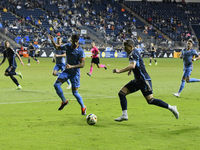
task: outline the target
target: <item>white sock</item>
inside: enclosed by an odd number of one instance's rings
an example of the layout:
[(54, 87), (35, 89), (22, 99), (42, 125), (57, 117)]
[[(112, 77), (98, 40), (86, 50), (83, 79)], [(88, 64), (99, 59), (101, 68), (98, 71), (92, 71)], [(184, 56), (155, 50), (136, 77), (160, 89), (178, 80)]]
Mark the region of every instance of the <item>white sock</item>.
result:
[(127, 116), (127, 110), (123, 110), (122, 113), (123, 116)]
[(174, 108), (172, 106), (168, 104), (168, 109), (171, 110)]

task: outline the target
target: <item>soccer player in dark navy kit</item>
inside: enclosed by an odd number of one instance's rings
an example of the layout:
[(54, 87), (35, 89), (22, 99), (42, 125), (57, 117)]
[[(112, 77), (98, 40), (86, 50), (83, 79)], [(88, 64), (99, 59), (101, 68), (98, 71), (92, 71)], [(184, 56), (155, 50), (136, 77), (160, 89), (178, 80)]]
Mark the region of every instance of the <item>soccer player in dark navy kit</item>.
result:
[(31, 42), (30, 41), (29, 50), (28, 63), (27, 65), (30, 66), (30, 60), (31, 56), (36, 62), (37, 60), (38, 65), (39, 63), (39, 59), (38, 61), (35, 57), (35, 48)]
[(122, 69), (113, 69), (113, 73), (120, 73), (127, 72), (128, 70), (128, 75), (130, 75), (132, 70), (134, 75), (135, 79), (126, 84), (118, 93), (120, 100), (122, 111), (122, 115), (118, 118), (117, 118), (114, 120), (120, 122), (124, 120), (128, 120), (127, 109), (127, 102), (126, 95), (133, 93), (139, 90), (141, 90), (142, 93), (148, 104), (151, 104), (168, 109), (173, 113), (177, 120), (179, 118), (179, 114), (176, 106), (172, 106), (162, 101), (163, 100), (153, 98), (152, 86), (151, 79), (149, 75), (146, 71), (144, 63), (142, 58), (138, 52), (138, 51), (134, 49), (134, 44), (132, 40), (128, 40), (124, 42), (124, 48), (127, 53), (129, 56), (129, 65), (126, 67)]
[(81, 95), (78, 92), (78, 87), (80, 87), (80, 68), (83, 68), (85, 64), (85, 55), (83, 49), (78, 45), (79, 41), (79, 37), (77, 34), (73, 34), (71, 38), (71, 43), (69, 43), (62, 45), (57, 45), (54, 41), (53, 36), (50, 36), (50, 38), (56, 50), (65, 50), (67, 59), (67, 63), (66, 64), (65, 69), (58, 77), (55, 83), (54, 82), (54, 87), (58, 95), (61, 99), (62, 100), (61, 105), (58, 109), (58, 110), (62, 110), (68, 103), (63, 93), (63, 91), (61, 87), (62, 84), (68, 80), (66, 79), (70, 79), (72, 87), (72, 94), (74, 95), (81, 107), (81, 113), (82, 115), (86, 115), (86, 107), (83, 102)]
[(150, 57), (150, 64), (149, 64), (151, 67), (151, 63), (152, 57), (154, 59), (155, 63), (156, 66), (157, 64), (157, 62), (155, 56), (156, 58), (155, 51), (156, 53), (156, 49), (153, 43), (151, 43)]
[[(182, 50), (180, 57), (182, 60), (183, 58), (183, 68), (184, 66), (183, 72), (182, 81), (178, 92), (177, 93), (173, 93), (174, 96), (179, 97), (185, 85), (185, 80), (187, 83), (200, 82), (200, 79), (192, 78), (190, 78), (190, 76), (192, 72), (193, 68), (193, 64), (192, 61), (196, 61), (196, 60), (200, 59), (200, 55), (198, 54), (196, 50), (192, 49), (193, 43), (193, 42), (190, 38), (187, 42), (187, 48)], [(195, 57), (195, 58), (192, 57), (196, 56)]]
[(22, 89), (22, 88), (18, 82), (18, 81), (14, 76), (14, 75), (18, 75), (22, 80), (23, 77), (21, 73), (22, 72), (15, 72), (16, 68), (17, 68), (17, 64), (15, 58), (16, 55), (20, 61), (20, 62), (23, 66), (24, 64), (21, 58), (18, 53), (13, 50), (10, 46), (10, 43), (7, 41), (5, 41), (5, 50), (3, 52), (4, 57), (1, 63), (0, 64), (1, 66), (5, 61), (7, 57), (8, 63), (9, 61), (9, 66), (5, 71), (4, 75), (6, 76), (10, 76), (10, 77), (12, 80), (17, 86), (16, 90), (17, 89), (18, 90)]

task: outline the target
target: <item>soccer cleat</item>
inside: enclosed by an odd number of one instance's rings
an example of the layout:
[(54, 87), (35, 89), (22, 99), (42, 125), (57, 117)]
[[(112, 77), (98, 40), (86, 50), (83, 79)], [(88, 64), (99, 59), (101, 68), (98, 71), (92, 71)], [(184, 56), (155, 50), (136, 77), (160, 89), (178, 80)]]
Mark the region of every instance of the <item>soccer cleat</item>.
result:
[(174, 93), (172, 94), (178, 98), (180, 95), (180, 93)]
[(155, 64), (157, 67), (157, 62)]
[(21, 72), (19, 70), (18, 75), (21, 79), (23, 79), (23, 76)]
[(177, 110), (177, 106), (172, 106), (172, 109), (170, 110), (174, 115), (176, 118), (177, 120), (179, 117), (179, 112)]
[(61, 106), (57, 109), (59, 110), (62, 110), (68, 103), (68, 101), (64, 102), (61, 102)]
[(89, 76), (91, 76), (91, 74), (89, 73), (86, 74)]
[(28, 63), (27, 66), (30, 66), (30, 63)]
[(67, 89), (71, 89), (71, 84), (69, 84), (67, 88)]
[(16, 88), (16, 90), (21, 90), (22, 88), (19, 84)]
[(107, 67), (105, 65), (104, 69), (107, 70)]
[(120, 116), (120, 117), (115, 119), (115, 121), (119, 122), (123, 121), (127, 121), (128, 120), (128, 116), (125, 116), (124, 115)]
[(151, 66), (151, 62), (149, 65)]
[(83, 108), (81, 108), (81, 111), (82, 115), (86, 115), (86, 106)]
[(38, 65), (39, 64), (39, 60), (37, 60)]

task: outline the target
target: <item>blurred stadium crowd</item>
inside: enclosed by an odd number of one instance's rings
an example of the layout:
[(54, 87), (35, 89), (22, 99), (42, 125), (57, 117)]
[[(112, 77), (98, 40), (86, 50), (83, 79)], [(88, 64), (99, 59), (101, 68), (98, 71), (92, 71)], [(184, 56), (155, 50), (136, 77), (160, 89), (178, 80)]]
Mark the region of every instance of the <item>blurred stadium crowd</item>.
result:
[(64, 43), (69, 41), (72, 34), (76, 33), (80, 34), (80, 43), (85, 50), (89, 49), (91, 42), (95, 42), (98, 47), (103, 50), (107, 47), (111, 47), (111, 50), (122, 50), (123, 41), (127, 39), (131, 39), (135, 41), (137, 48), (146, 49), (150, 48), (150, 43), (154, 43), (156, 47), (168, 50), (172, 50), (178, 47), (184, 47), (184, 43), (187, 39), (192, 38), (196, 47), (198, 48), (198, 37), (199, 33), (195, 31), (198, 30), (200, 22), (200, 3), (187, 3), (183, 0), (178, 2), (175, 0), (164, 0), (160, 2), (141, 0), (143, 1), (103, 0), (34, 0), (0, 0), (0, 30), (1, 46), (3, 46), (3, 39), (8, 38), (16, 43), (15, 47), (28, 47), (30, 42), (32, 42), (36, 48), (47, 47), (52, 47), (51, 43), (48, 37), (49, 34), (55, 36), (61, 36)]

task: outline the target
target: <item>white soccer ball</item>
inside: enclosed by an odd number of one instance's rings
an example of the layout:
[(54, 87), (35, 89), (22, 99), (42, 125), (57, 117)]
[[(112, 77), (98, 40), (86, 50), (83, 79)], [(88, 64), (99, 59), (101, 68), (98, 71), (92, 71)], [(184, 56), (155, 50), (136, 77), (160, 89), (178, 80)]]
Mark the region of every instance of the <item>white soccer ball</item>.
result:
[(97, 116), (93, 114), (88, 114), (86, 117), (86, 122), (90, 125), (94, 125), (97, 121)]

